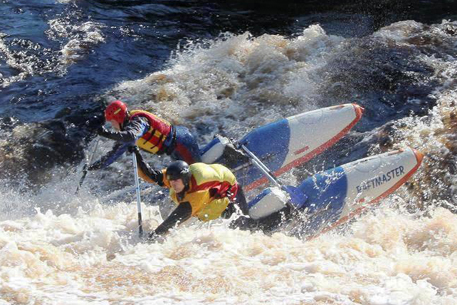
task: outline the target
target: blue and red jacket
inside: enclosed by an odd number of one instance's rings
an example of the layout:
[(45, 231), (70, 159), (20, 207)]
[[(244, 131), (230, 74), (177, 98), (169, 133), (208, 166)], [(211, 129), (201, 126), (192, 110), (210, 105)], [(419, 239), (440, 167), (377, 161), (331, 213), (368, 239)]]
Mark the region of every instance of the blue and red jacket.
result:
[(166, 152), (169, 154), (173, 148), (175, 137), (174, 127), (168, 122), (146, 111), (138, 110), (134, 110), (130, 112), (129, 121), (125, 125), (121, 131), (105, 131), (100, 135), (118, 142), (113, 147), (113, 149), (98, 161), (98, 165), (97, 168), (105, 168), (117, 160), (122, 154), (126, 152), (129, 147), (136, 145), (143, 150), (153, 154), (162, 154)]

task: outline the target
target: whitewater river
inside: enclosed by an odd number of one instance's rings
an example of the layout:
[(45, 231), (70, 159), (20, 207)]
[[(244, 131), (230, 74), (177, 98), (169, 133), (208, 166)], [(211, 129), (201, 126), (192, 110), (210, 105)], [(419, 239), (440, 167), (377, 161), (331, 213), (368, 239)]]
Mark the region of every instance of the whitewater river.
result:
[[(329, 9), (310, 14), (306, 9), (263, 10), (254, 8), (201, 1), (142, 1), (0, 0), (0, 304), (347, 304), (400, 305), (457, 304), (457, 16), (437, 11), (423, 19), (397, 11), (389, 18)], [(381, 152), (409, 146), (421, 151), (425, 156), (421, 167), (404, 186), (343, 228), (306, 240), (283, 231), (270, 234), (229, 229), (227, 221), (189, 222), (170, 233), (162, 243), (140, 243), (137, 231), (137, 210), (130, 156), (125, 156), (105, 170), (89, 173), (79, 194), (74, 195), (84, 163), (93, 145), (96, 117), (102, 114), (103, 104), (117, 97), (134, 107), (149, 110), (175, 123), (189, 127), (202, 145), (219, 133), (236, 139), (256, 127), (294, 114), (338, 104), (355, 102), (366, 108), (362, 120), (333, 148), (281, 178), (283, 182), (295, 185), (310, 174)], [(155, 228), (173, 207), (165, 192), (155, 186), (142, 185), (144, 227), (147, 232)], [(146, 156), (156, 169), (169, 164), (170, 158)], [(99, 157), (111, 148), (112, 142), (103, 139), (94, 156)]]

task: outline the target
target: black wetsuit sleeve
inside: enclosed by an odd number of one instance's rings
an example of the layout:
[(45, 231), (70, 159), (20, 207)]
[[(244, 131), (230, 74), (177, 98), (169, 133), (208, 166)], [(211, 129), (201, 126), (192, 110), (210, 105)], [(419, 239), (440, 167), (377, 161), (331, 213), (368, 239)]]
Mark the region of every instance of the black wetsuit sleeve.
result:
[(158, 185), (162, 186), (164, 185), (163, 180), (163, 173), (152, 168), (145, 162), (143, 157), (137, 148), (136, 150), (135, 148), (134, 153), (135, 153), (138, 167), (146, 176), (158, 184)]
[(124, 130), (120, 131), (115, 131), (105, 130), (99, 134), (102, 136), (119, 142), (127, 143), (136, 142), (149, 128), (149, 124), (146, 118), (142, 117), (135, 117), (125, 125)]
[(162, 224), (158, 226), (154, 232), (158, 235), (167, 234), (168, 230), (172, 228), (176, 225), (190, 218), (192, 213), (192, 208), (190, 203), (188, 202), (184, 202), (179, 204), (177, 208), (168, 216)]
[(108, 166), (114, 162), (127, 150), (128, 146), (129, 145), (118, 142), (113, 146), (112, 150), (91, 165), (88, 169), (91, 170), (96, 170), (108, 167)]

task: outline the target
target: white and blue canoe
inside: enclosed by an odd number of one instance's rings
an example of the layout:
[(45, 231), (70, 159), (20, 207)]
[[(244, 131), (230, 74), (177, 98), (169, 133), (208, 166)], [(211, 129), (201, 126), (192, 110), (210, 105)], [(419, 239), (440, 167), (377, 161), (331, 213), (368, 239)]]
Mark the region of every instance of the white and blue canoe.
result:
[[(364, 110), (361, 106), (354, 104), (344, 104), (315, 110), (289, 117), (257, 128), (250, 132), (234, 145), (239, 147), (243, 145), (259, 158), (264, 165), (270, 169), (274, 176), (278, 176), (311, 159), (333, 145), (345, 135), (361, 118)], [(245, 160), (240, 160), (229, 166), (235, 173), (239, 183), (248, 191), (267, 183), (267, 179), (259, 169)], [(202, 163), (219, 163), (226, 164), (221, 159), (229, 140), (222, 137), (217, 137), (202, 150)]]
[[(302, 205), (292, 207), (297, 211), (301, 212), (305, 220), (302, 224), (303, 231), (308, 236), (314, 236), (327, 231), (346, 222), (367, 208), (393, 192), (406, 182), (418, 169), (423, 159), (423, 154), (411, 148), (406, 148), (358, 160), (317, 174), (304, 180), (298, 187), (308, 198)], [(287, 195), (283, 192), (276, 188), (268, 188), (251, 201), (249, 203), (249, 213), (251, 218), (260, 220), (284, 209), (289, 205)]]

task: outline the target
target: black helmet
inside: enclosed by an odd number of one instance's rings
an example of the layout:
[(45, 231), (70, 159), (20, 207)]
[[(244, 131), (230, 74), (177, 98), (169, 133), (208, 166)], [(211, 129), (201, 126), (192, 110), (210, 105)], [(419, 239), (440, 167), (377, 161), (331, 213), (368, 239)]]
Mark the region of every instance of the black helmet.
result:
[(187, 186), (189, 183), (191, 176), (189, 166), (186, 162), (182, 161), (175, 161), (168, 166), (166, 170), (166, 175), (168, 180), (173, 180), (182, 179), (183, 183)]

